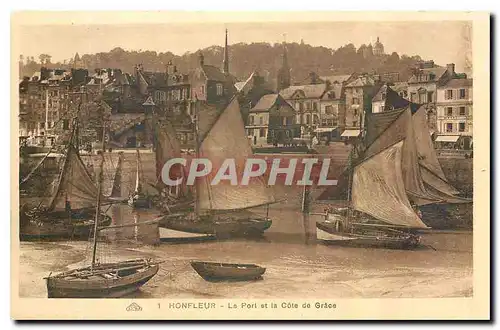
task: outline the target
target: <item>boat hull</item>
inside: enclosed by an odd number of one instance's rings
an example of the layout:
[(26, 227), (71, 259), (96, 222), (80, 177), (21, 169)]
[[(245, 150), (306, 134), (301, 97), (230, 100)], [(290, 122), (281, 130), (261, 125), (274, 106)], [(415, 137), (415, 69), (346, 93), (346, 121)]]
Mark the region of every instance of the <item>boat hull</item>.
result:
[(211, 262), (204, 262), (194, 261), (190, 264), (196, 272), (204, 279), (208, 281), (248, 281), (261, 279), (266, 270), (265, 268), (256, 265), (242, 264), (215, 263)]
[[(20, 227), (20, 241), (41, 240), (72, 239), (80, 239), (87, 240), (94, 229), (94, 223), (93, 219), (83, 220), (75, 220), (70, 223), (66, 221), (56, 219), (58, 220), (46, 221), (40, 221), (30, 220), (24, 221)], [(111, 225), (111, 219), (108, 215), (103, 215), (99, 224), (100, 227)]]
[(338, 230), (334, 223), (326, 222), (317, 222), (317, 228), (333, 236), (328, 239), (324, 240), (325, 244), (338, 246), (361, 247), (377, 248), (400, 249), (414, 249), (420, 245), (420, 237), (413, 234), (389, 234), (382, 230), (373, 230), (369, 233), (363, 232), (343, 232)]
[(118, 298), (132, 293), (136, 291), (150, 280), (159, 270), (159, 265), (153, 265), (142, 271), (116, 279), (74, 280), (68, 280), (60, 278), (52, 278), (50, 277), (46, 279), (48, 298)]
[(273, 221), (269, 219), (259, 218), (235, 219), (219, 220), (211, 218), (200, 219), (197, 221), (192, 221), (189, 219), (182, 217), (172, 218), (160, 222), (160, 226), (169, 229), (198, 234), (214, 235), (221, 238), (227, 237), (250, 236), (259, 236), (263, 235), (264, 231), (271, 227)]

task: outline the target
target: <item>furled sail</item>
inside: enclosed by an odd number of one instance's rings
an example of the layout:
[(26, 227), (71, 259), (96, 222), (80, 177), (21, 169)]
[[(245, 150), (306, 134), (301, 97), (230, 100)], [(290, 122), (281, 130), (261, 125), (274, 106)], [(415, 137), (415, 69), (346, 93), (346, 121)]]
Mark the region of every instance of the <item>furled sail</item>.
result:
[(121, 197), (121, 193), (122, 173), (123, 153), (119, 153), (118, 161), (116, 171), (113, 180), (113, 184), (111, 193), (110, 197)]
[(226, 159), (234, 159), (238, 183), (241, 179), (246, 160), (253, 155), (251, 147), (247, 138), (237, 99), (233, 98), (229, 105), (219, 115), (212, 127), (202, 139), (199, 148), (199, 157), (209, 159), (213, 165), (212, 173), (196, 181), (198, 211), (217, 210), (227, 210), (242, 209), (269, 204), (275, 202), (272, 190), (266, 184), (261, 177), (252, 178), (248, 185), (233, 185), (227, 180), (222, 180), (216, 185), (211, 185), (211, 181), (222, 164)]
[(352, 187), (352, 207), (356, 210), (368, 214), (381, 221), (391, 225), (415, 228), (427, 228), (412, 208), (407, 196), (403, 180), (402, 165), (402, 152), (404, 141), (400, 141), (379, 153), (357, 165), (354, 169)]
[(66, 202), (70, 203), (71, 209), (76, 209), (94, 207), (97, 196), (97, 189), (89, 174), (78, 153), (78, 152), (72, 144), (69, 144), (66, 156), (56, 189), (49, 206), (49, 211), (62, 210), (66, 209)]

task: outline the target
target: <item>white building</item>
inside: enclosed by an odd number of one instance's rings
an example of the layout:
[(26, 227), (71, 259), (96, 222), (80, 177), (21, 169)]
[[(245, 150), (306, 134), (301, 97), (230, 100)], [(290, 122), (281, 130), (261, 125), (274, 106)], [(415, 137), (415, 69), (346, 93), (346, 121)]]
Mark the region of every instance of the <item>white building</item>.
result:
[(472, 146), (473, 124), (473, 79), (460, 78), (450, 80), (446, 83), (438, 87), (436, 107), (437, 111), (437, 130), (438, 134), (435, 140), (439, 147), (446, 148), (470, 149)]

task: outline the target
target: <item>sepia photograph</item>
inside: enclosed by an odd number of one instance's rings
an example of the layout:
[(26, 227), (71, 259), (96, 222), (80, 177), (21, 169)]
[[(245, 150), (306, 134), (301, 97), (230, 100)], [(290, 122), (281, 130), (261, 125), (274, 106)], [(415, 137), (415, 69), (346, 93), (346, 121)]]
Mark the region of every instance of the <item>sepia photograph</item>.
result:
[[(440, 315), (444, 318), (489, 318), (489, 288), (489, 15), (484, 13), (453, 13), (444, 20), (432, 13), (376, 14), (261, 15), (155, 12), (140, 21), (132, 12), (107, 21), (105, 12), (86, 13), (22, 12), (12, 16), (12, 181), (11, 232), (12, 242), (12, 318), (79, 318), (78, 309), (89, 305), (89, 317), (207, 319), (336, 319), (357, 317), (396, 319)], [(30, 309), (15, 307), (30, 304), (38, 308)], [(378, 305), (393, 306), (382, 312)]]

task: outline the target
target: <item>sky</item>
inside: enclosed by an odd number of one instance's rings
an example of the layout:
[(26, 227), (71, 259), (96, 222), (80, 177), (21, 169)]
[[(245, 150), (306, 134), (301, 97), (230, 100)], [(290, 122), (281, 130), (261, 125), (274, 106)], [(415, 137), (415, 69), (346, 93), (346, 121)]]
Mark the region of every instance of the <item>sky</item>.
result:
[(88, 53), (106, 52), (116, 47), (120, 47), (126, 50), (150, 50), (160, 52), (170, 51), (179, 56), (188, 51), (192, 52), (213, 45), (224, 45), (224, 28), (229, 29), (229, 44), (259, 42), (280, 43), (286, 38), (286, 42), (304, 42), (313, 46), (323, 46), (334, 49), (352, 42), (357, 48), (362, 44), (374, 43), (378, 36), (385, 47), (386, 53), (398, 52), (398, 54), (419, 55), (425, 59), (431, 59), (440, 65), (455, 63), (457, 71), (463, 70), (465, 62), (465, 52), (468, 46), (463, 36), (466, 21), (407, 21), (387, 22), (359, 21), (355, 22), (320, 21), (316, 22), (288, 22), (222, 23), (217, 22), (197, 23), (193, 22), (160, 24), (95, 24), (85, 25), (81, 24), (51, 25), (21, 25), (13, 37), (17, 38), (19, 54), (36, 57), (43, 52), (52, 56), (52, 62), (62, 61), (73, 57), (77, 51), (81, 55)]

